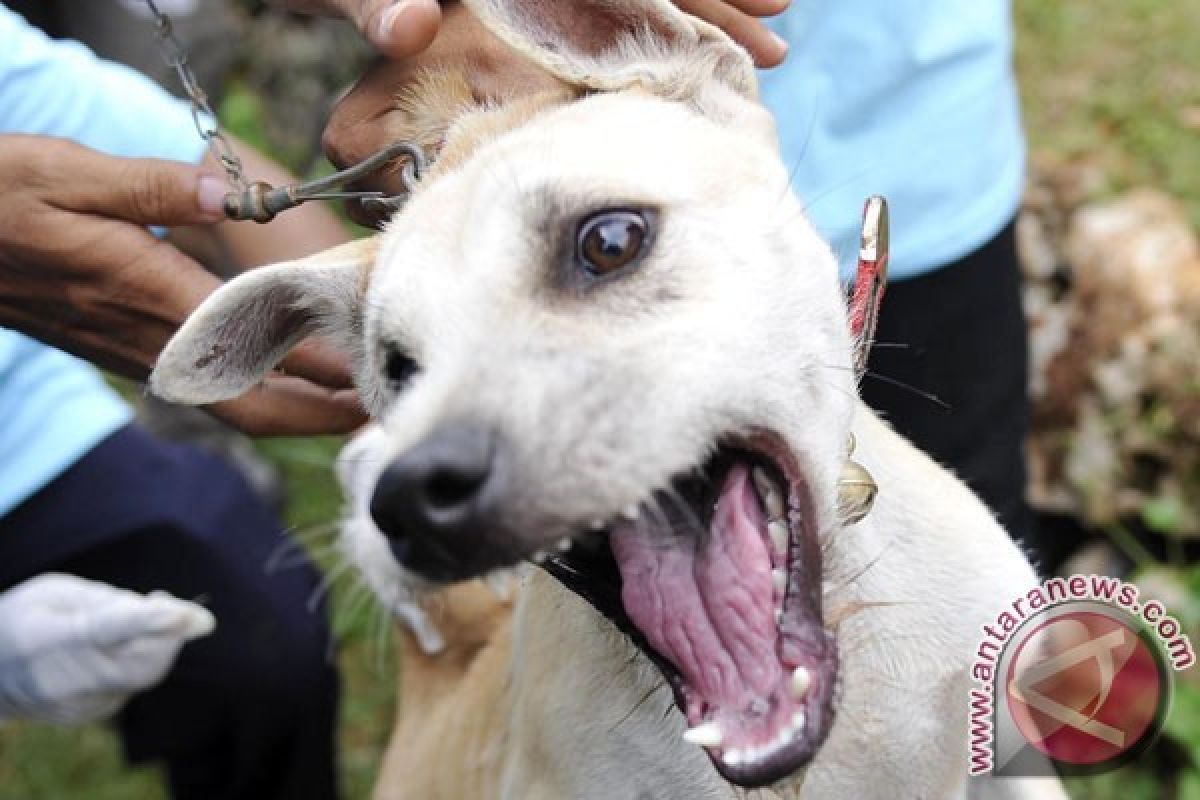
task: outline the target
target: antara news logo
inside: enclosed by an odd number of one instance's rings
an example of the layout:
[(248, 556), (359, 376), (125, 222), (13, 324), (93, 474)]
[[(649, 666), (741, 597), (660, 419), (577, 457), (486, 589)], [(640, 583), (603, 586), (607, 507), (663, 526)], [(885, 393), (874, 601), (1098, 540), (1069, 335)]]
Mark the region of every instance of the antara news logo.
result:
[(1019, 598), (982, 629), (983, 635), (971, 669), (969, 771), (971, 775), (1032, 776), (1053, 774), (1086, 775), (1114, 769), (1143, 753), (1160, 733), (1170, 704), (1173, 672), (1190, 668), (1195, 662), (1194, 648), (1178, 622), (1157, 600), (1140, 601), (1138, 587), (1114, 577), (1091, 575), (1050, 579)]

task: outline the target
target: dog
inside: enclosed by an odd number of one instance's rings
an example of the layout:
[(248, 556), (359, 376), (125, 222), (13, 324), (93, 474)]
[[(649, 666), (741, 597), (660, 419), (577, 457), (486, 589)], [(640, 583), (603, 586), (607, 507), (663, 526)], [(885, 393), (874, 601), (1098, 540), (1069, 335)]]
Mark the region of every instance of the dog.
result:
[[(806, 219), (777, 151), (772, 118), (757, 101), (752, 62), (723, 33), (659, 0), (468, 0), (465, 4), (490, 35), (554, 78), (554, 86), (504, 103), (427, 101), (454, 116), (430, 129), (438, 160), (381, 236), (240, 276), (207, 299), (162, 352), (149, 386), (168, 400), (204, 405), (246, 392), (302, 338), (319, 332), (353, 355), (361, 397), (380, 427), (345, 468), (355, 486), (348, 540), (367, 578), (415, 632), (398, 734), (380, 796), (542, 798), (1063, 798), (1056, 781), (967, 780), (967, 668), (986, 620), (1036, 583), (1032, 568), (987, 510), (961, 483), (892, 431), (857, 399), (852, 340), (834, 256)], [(512, 611), (481, 604), (478, 583), (441, 588), (526, 563), (538, 565), (523, 574)], [(847, 491), (845, 474), (871, 473), (879, 497)], [(447, 75), (430, 90), (462, 83)]]

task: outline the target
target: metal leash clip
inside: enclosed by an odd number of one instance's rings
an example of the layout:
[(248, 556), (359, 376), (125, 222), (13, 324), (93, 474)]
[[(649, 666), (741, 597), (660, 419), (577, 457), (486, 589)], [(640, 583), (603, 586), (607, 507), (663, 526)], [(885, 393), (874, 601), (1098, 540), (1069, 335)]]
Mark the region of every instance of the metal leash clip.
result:
[[(428, 169), (428, 159), (421, 147), (413, 142), (401, 141), (391, 145), (352, 167), (312, 181), (278, 187), (259, 181), (226, 195), (224, 202), (225, 215), (232, 220), (253, 220), (260, 223), (270, 222), (278, 214), (312, 200), (358, 199), (367, 210), (381, 213), (396, 212), (402, 208)], [(400, 178), (405, 194), (390, 196), (381, 191), (353, 192), (336, 190), (341, 186), (359, 180), (400, 156), (407, 156)]]
[(853, 358), (855, 371), (860, 379), (866, 371), (867, 363), (875, 336), (880, 307), (886, 286), (890, 245), (889, 214), (887, 202), (882, 196), (875, 195), (868, 198), (864, 206), (857, 271), (850, 298), (850, 326), (855, 345)]

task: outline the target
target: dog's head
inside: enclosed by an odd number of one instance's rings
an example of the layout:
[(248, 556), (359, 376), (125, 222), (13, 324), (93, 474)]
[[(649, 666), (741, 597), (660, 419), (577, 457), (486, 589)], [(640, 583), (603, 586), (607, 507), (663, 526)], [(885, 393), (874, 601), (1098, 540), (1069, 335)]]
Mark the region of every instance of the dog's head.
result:
[(820, 542), (838, 527), (836, 492), (855, 395), (846, 311), (833, 256), (803, 216), (773, 142), (770, 119), (754, 99), (754, 75), (748, 57), (722, 34), (660, 2), (470, 2), (489, 30), (560, 79), (572, 94), (497, 123), (505, 109), (479, 111), (450, 126), (445, 153), (460, 152), (420, 188), (374, 246), (252, 271), (212, 296), (165, 350), (151, 382), (168, 399), (197, 403), (233, 397), (251, 387), (300, 337), (319, 330), (343, 340), (357, 353), (360, 390), (385, 432), (368, 509), (389, 546), (378, 553), (433, 583), (465, 579), (528, 559), (540, 563), (621, 626), (662, 667), (691, 726), (688, 738), (708, 750), (721, 774), (741, 785), (761, 785), (792, 773), (814, 755), (831, 725), (836, 663), (833, 640), (822, 624)]

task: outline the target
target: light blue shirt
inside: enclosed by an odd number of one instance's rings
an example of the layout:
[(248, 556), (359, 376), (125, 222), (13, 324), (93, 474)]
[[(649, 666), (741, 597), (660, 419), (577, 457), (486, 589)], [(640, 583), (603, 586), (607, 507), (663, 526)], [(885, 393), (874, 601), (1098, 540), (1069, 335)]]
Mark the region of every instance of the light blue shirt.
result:
[(955, 3), (924, 0), (794, 0), (788, 11), (770, 23), (791, 45), (785, 66), (760, 73), (763, 99), (776, 115), (786, 164), (794, 171), (793, 185), (819, 231), (831, 241), (847, 276), (854, 263), (863, 201), (872, 193), (885, 194), (891, 208), (891, 278), (913, 277), (959, 259), (993, 238), (1015, 214), (1022, 194), (1025, 152), (1012, 59), (1012, 29), (1010, 0), (964, 0)]
[[(78, 43), (52, 41), (28, 25), (23, 18), (0, 5), (0, 133), (35, 133), (64, 137), (115, 155), (165, 158), (198, 163), (204, 148), (193, 127), (189, 108), (131, 69), (100, 60)], [(0, 517), (55, 478), (132, 417), (129, 409), (94, 369), (77, 359), (14, 332), (0, 329)]]

